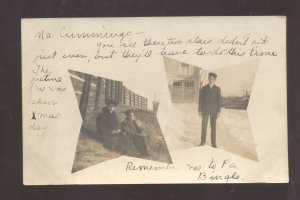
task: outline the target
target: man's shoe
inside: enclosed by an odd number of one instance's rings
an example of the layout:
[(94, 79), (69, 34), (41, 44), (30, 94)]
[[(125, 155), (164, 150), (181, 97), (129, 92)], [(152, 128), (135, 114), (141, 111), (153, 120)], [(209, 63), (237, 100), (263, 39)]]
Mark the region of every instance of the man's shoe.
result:
[(202, 143), (202, 141), (199, 146), (204, 146), (205, 144), (206, 143)]
[(211, 146), (214, 148), (218, 148), (216, 144), (215, 144)]

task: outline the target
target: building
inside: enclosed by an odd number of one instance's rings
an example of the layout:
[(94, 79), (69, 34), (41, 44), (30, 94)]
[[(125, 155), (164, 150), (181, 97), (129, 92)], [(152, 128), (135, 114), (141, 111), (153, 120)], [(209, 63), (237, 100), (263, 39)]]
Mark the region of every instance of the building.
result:
[(197, 103), (198, 101), (199, 89), (203, 86), (203, 82), (206, 81), (206, 77), (207, 73), (206, 70), (184, 63), (168, 58), (164, 58), (166, 74), (167, 76), (169, 89), (172, 101), (176, 103)]

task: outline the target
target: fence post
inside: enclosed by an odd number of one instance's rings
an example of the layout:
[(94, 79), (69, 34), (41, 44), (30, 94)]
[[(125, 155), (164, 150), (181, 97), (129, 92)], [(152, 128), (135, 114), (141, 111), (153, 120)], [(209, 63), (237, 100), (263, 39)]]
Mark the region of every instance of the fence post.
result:
[(115, 99), (113, 100), (117, 99), (115, 97), (115, 81), (113, 80), (111, 80), (111, 99)]
[(142, 96), (141, 99), (141, 107), (144, 108), (144, 100)]
[(80, 105), (79, 107), (82, 118), (84, 120), (86, 113), (89, 97), (90, 88), (91, 84), (92, 76), (93, 75), (85, 74), (85, 78), (84, 78), (85, 80), (83, 85), (81, 98), (80, 101)]
[(110, 80), (109, 79), (105, 79), (105, 100), (109, 99), (110, 97)]
[(115, 98), (118, 103), (120, 103), (119, 98), (119, 81), (116, 81), (115, 84)]
[(153, 111), (156, 116), (157, 114), (158, 108), (159, 106), (159, 102), (155, 101), (153, 101)]
[(131, 99), (132, 101), (132, 94), (130, 90), (129, 91), (129, 106), (132, 106)]
[(136, 105), (136, 96), (134, 92), (133, 94), (133, 107), (137, 106)]
[(123, 96), (122, 97), (123, 94), (123, 90), (122, 92), (123, 86), (123, 84), (120, 80), (118, 83), (118, 98), (119, 102), (123, 103), (122, 102)]
[(141, 96), (139, 94), (138, 97), (138, 107), (141, 107), (141, 101), (140, 100)]
[(123, 104), (126, 105), (126, 89), (123, 85), (122, 92), (123, 90)]
[(101, 95), (102, 89), (102, 83), (103, 79), (101, 77), (97, 77), (97, 86), (96, 95), (95, 104), (95, 108), (98, 109), (100, 108)]

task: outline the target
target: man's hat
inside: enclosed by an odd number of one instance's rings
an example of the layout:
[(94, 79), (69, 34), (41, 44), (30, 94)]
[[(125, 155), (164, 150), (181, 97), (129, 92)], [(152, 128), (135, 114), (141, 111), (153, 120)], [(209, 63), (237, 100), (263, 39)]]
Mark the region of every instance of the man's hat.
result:
[(128, 116), (132, 113), (134, 114), (134, 111), (131, 109), (129, 109), (125, 111), (125, 115)]
[(207, 75), (210, 77), (214, 77), (216, 79), (217, 78), (217, 74), (212, 72), (211, 72)]
[(116, 100), (112, 99), (106, 99), (106, 105), (110, 105), (117, 106), (118, 104), (118, 102)]

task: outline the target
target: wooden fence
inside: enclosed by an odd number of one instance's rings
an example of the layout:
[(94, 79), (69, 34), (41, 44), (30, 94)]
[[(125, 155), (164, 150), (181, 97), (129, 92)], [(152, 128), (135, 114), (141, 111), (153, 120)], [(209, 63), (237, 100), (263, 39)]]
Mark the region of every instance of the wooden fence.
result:
[(100, 77), (96, 77), (91, 75), (73, 71), (69, 70), (73, 84), (73, 86), (76, 86), (75, 91), (81, 90), (80, 105), (79, 105), (82, 116), (84, 117), (86, 112), (87, 107), (89, 100), (91, 97), (95, 98), (95, 108), (100, 108), (104, 103), (106, 99), (112, 99), (116, 100), (119, 104), (146, 109), (147, 109), (148, 105), (148, 99), (130, 90), (124, 86), (122, 81), (118, 81), (110, 79)]
[[(105, 92), (105, 99), (113, 99), (122, 104), (134, 107), (137, 107), (147, 109), (147, 98), (137, 94), (130, 90), (125, 87), (121, 81), (117, 81), (109, 79), (98, 77), (98, 82), (100, 82), (104, 84)], [(101, 88), (103, 87), (97, 87), (97, 91)], [(101, 94), (101, 90), (97, 93)]]

